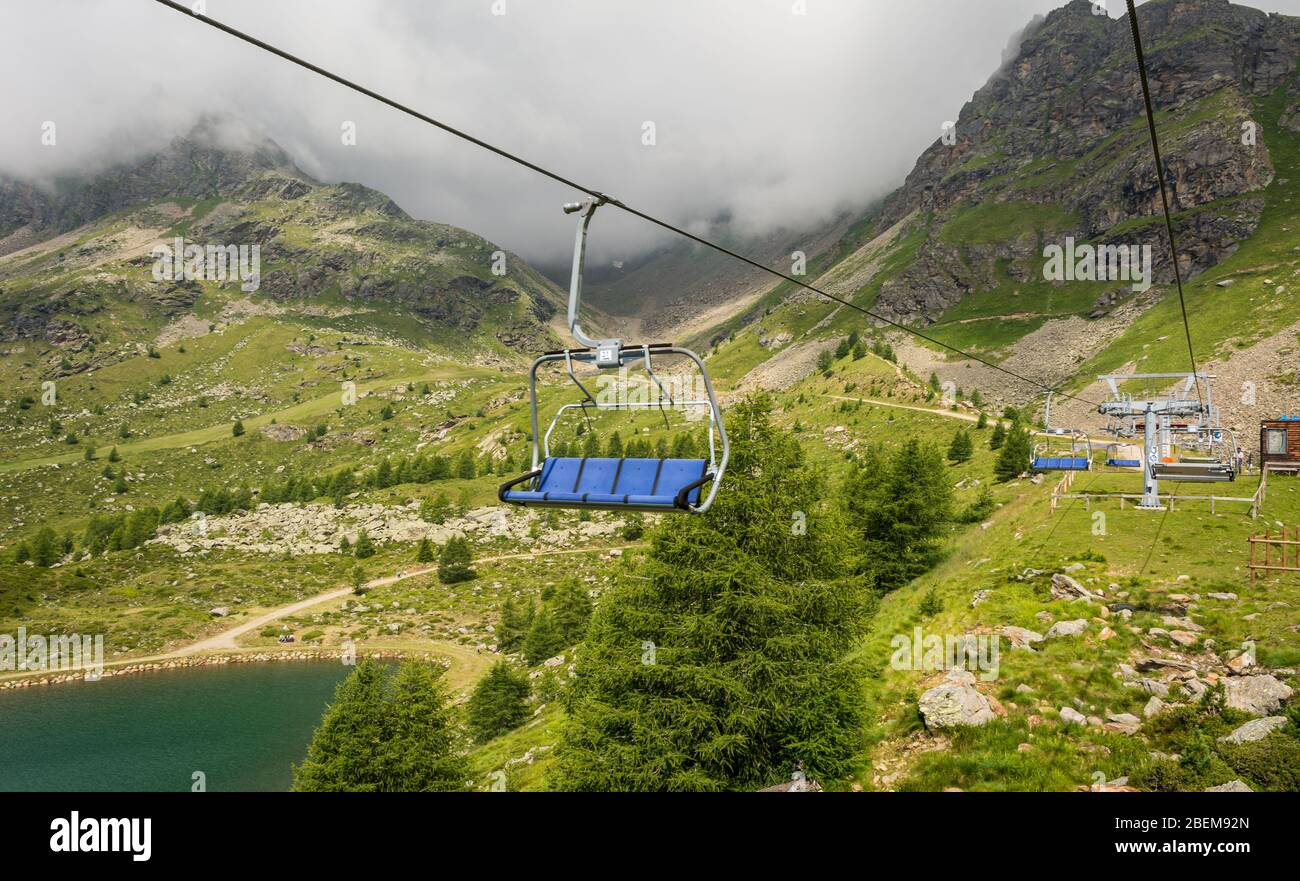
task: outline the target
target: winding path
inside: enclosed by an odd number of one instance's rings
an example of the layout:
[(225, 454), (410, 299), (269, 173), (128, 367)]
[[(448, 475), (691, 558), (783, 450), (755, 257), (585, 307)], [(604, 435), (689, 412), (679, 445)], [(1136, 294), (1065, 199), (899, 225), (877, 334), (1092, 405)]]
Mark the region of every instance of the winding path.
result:
[[(161, 654), (127, 658), (104, 663), (105, 668), (135, 664), (165, 662), (204, 652), (227, 652), (244, 650), (236, 642), (240, 636), (280, 619), (324, 603), (342, 598), (353, 593), (352, 586), (333, 589), (257, 615), (226, 630), (186, 646)], [(567, 549), (498, 555), (476, 559), (476, 564), (519, 559), (535, 559), (543, 557), (607, 552), (613, 550), (624, 551), (644, 545), (632, 544), (620, 546)], [(400, 574), (377, 578), (366, 583), (367, 589), (383, 586), (435, 571), (437, 566), (428, 565), (419, 568), (403, 569)], [(30, 671), (0, 676), (0, 680), (37, 675)]]

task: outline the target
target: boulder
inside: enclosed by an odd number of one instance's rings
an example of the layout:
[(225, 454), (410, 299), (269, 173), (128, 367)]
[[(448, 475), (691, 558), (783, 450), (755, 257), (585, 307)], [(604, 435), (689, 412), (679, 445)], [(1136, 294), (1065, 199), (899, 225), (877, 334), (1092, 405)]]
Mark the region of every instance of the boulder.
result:
[(1059, 711), (1060, 718), (1064, 722), (1072, 724), (1087, 725), (1087, 717), (1073, 708), (1069, 707), (1062, 707)]
[(1243, 652), (1227, 661), (1226, 666), (1230, 674), (1238, 675), (1245, 675), (1246, 671), (1255, 666), (1255, 661), (1253, 657), (1250, 653)]
[(1207, 788), (1204, 792), (1254, 792), (1251, 788), (1239, 779), (1223, 784)]
[(1135, 684), (1140, 688), (1149, 694), (1162, 698), (1168, 697), (1169, 693), (1169, 689), (1167, 685), (1161, 681), (1148, 678), (1142, 678)]
[(1070, 621), (1063, 621), (1054, 623), (1046, 634), (1046, 639), (1050, 639), (1062, 637), (1073, 637), (1082, 635), (1086, 631), (1087, 625), (1087, 619), (1077, 619)]
[(1226, 736), (1219, 738), (1220, 742), (1239, 744), (1261, 740), (1287, 723), (1286, 717), (1278, 716), (1270, 716), (1249, 721), (1242, 725)]
[(1090, 591), (1074, 578), (1063, 573), (1057, 573), (1052, 576), (1051, 595), (1053, 599), (1065, 599), (1072, 600), (1077, 599), (1094, 600), (1100, 597)]
[(968, 725), (983, 725), (995, 719), (995, 713), (986, 697), (974, 688), (975, 677), (967, 670), (954, 670), (949, 672), (943, 683), (924, 692), (919, 701), (919, 709), (928, 728), (947, 728)]
[(1138, 717), (1128, 713), (1108, 714), (1108, 720), (1103, 726), (1107, 731), (1129, 735), (1135, 734), (1141, 725), (1141, 721)]
[(999, 634), (1009, 640), (1013, 648), (1029, 648), (1032, 644), (1044, 641), (1044, 635), (1025, 628), (1007, 625), (1000, 628)]
[(1225, 680), (1225, 705), (1257, 716), (1266, 716), (1277, 711), (1283, 702), (1293, 694), (1293, 689), (1271, 675), (1264, 674), (1251, 676), (1232, 677)]

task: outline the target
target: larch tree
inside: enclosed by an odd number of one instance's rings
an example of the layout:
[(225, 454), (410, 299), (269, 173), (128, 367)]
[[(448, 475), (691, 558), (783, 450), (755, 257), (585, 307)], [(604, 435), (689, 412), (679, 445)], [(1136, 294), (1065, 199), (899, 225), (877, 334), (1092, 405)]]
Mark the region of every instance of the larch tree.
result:
[(564, 699), (569, 713), (549, 782), (553, 788), (592, 791), (693, 791), (752, 790), (787, 779), (799, 765), (811, 776), (838, 777), (847, 773), (862, 744), (863, 711), (860, 666), (851, 653), (867, 621), (868, 581), (852, 572), (852, 544), (840, 510), (828, 503), (822, 473), (806, 464), (796, 437), (772, 421), (772, 400), (764, 394), (737, 403), (728, 415), (732, 457), (725, 486), (707, 517), (673, 517), (653, 531), (648, 555), (638, 571), (605, 591), (578, 655), (576, 679)]

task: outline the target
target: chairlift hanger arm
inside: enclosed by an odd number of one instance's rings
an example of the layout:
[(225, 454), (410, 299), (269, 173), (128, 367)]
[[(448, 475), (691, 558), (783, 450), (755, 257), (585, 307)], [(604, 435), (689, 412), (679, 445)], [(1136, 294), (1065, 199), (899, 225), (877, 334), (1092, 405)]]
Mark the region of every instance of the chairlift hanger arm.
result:
[(574, 339), (582, 346), (595, 350), (596, 356), (593, 363), (602, 368), (622, 366), (622, 340), (616, 338), (596, 339), (587, 334), (580, 324), (580, 313), (587, 238), (590, 224), (596, 210), (609, 201), (605, 196), (596, 196), (581, 202), (564, 204), (563, 209), (566, 214), (581, 213), (575, 239), (568, 311), (568, 328)]

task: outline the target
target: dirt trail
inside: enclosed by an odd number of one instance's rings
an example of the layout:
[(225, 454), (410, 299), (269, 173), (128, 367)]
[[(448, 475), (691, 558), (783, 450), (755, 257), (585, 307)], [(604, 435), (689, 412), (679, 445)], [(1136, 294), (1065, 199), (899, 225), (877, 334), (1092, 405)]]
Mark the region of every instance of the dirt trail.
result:
[[(280, 619), (307, 609), (351, 594), (354, 588), (344, 587), (331, 590), (264, 613), (218, 634), (167, 654), (148, 658), (136, 658), (132, 662), (163, 660), (194, 654), (202, 651), (239, 649), (235, 639), (246, 633)], [(536, 553), (517, 553), (480, 558), (474, 563), (485, 563), (516, 559), (530, 559), (539, 557), (608, 551), (613, 548), (585, 548), (579, 549), (556, 550)], [(435, 571), (437, 566), (430, 565), (403, 571), (399, 574), (375, 579), (366, 583), (366, 589), (389, 585), (407, 579)], [(625, 550), (639, 545), (626, 545), (617, 549)]]
[[(204, 652), (227, 652), (244, 650), (236, 643), (238, 637), (272, 622), (315, 606), (345, 597), (353, 592), (353, 587), (341, 587), (306, 598), (261, 614), (210, 637), (166, 653), (128, 658), (104, 663), (106, 668), (135, 664), (165, 662)], [(643, 545), (633, 544), (613, 547), (599, 547), (497, 555), (477, 559), (474, 563), (486, 563), (516, 559), (530, 559), (552, 556), (605, 552), (615, 549), (625, 551)], [(366, 589), (388, 585), (434, 571), (437, 566), (425, 566), (401, 571), (400, 575), (386, 576), (366, 582)], [(33, 676), (32, 671), (2, 676), (0, 680)]]

